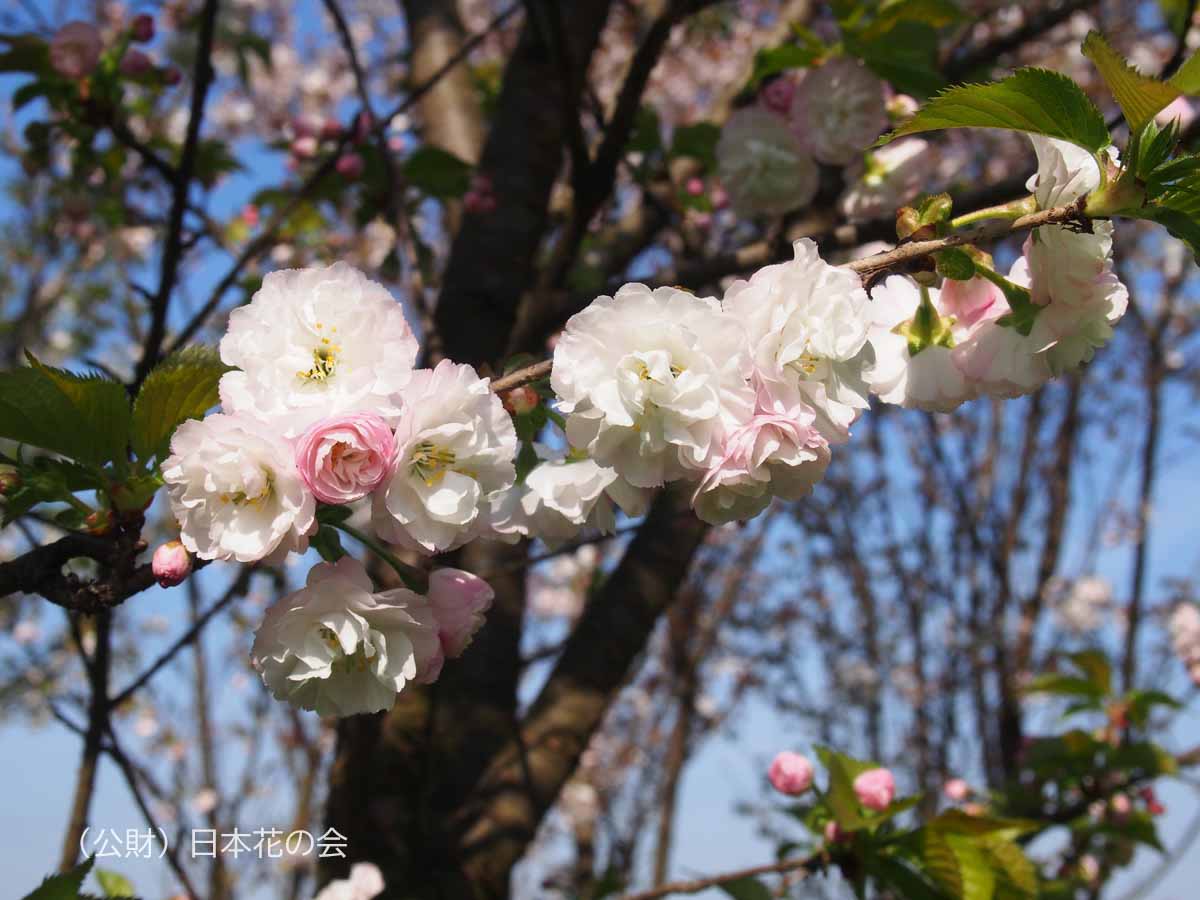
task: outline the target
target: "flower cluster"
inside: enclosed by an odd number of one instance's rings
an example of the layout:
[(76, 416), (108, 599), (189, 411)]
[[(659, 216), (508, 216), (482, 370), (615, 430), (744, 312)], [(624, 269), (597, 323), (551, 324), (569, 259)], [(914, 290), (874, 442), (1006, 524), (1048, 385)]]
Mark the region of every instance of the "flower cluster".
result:
[[(1006, 277), (976, 250), (969, 281), (891, 275), (866, 292), (857, 273), (825, 263), (811, 240), (796, 241), (793, 258), (730, 284), (718, 300), (675, 288), (628, 284), (572, 316), (556, 343), (549, 389), (525, 384), (502, 398), (471, 367), (444, 360), (431, 369), (414, 369), (419, 346), (401, 307), (386, 290), (346, 264), (270, 273), (250, 304), (233, 312), (222, 342), (221, 412), (178, 427), (162, 473), (186, 550), (204, 560), (271, 561), (305, 549), (318, 528), (340, 527), (399, 567), (387, 544), (425, 557), (448, 552), (478, 538), (512, 541), (529, 536), (555, 547), (587, 528), (612, 533), (620, 516), (641, 517), (655, 488), (677, 480), (689, 483), (696, 515), (713, 525), (753, 517), (776, 497), (795, 501), (812, 489), (874, 394), (887, 403), (945, 412), (978, 395), (1016, 396), (1091, 358), (1127, 305), (1127, 292), (1113, 273), (1111, 223), (1093, 221), (1086, 226), (1046, 225), (1034, 231)], [(301, 707), (335, 715), (388, 708), (405, 685), (436, 679), (445, 658), (461, 655), (491, 601), (490, 587), (465, 571), (433, 569), (425, 594), (404, 587), (376, 593), (361, 563), (340, 559), (324, 539), (317, 543), (329, 562), (312, 569), (306, 586), (272, 606), (254, 644), (253, 659), (272, 693)], [(1102, 183), (1098, 159), (1070, 144), (1035, 137), (1039, 169), (1028, 185), (1043, 208), (1072, 204)], [(177, 584), (189, 571), (181, 548), (163, 547), (154, 569), (162, 584)], [(810, 76), (853, 85), (864, 74), (831, 62)], [(844, 127), (864, 133), (876, 126), (865, 101)], [(820, 159), (841, 158), (842, 148), (832, 138), (811, 150)], [(360, 509), (369, 537), (344, 521)], [(542, 407), (548, 393), (557, 409)]]

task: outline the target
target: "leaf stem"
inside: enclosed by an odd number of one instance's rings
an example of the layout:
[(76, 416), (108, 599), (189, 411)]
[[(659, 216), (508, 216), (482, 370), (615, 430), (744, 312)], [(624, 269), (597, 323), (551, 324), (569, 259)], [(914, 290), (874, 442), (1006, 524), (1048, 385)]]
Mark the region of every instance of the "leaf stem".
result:
[(389, 564), (409, 589), (422, 593), (427, 589), (425, 574), (419, 570), (402, 562), (378, 541), (356, 528), (344, 522), (329, 522), (330, 526), (342, 531), (360, 543), (373, 553)]

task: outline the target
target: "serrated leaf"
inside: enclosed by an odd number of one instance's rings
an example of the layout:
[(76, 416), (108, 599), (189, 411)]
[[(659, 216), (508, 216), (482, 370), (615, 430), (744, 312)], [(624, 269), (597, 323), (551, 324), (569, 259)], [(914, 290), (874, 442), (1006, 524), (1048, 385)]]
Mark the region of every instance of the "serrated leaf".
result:
[(109, 870), (97, 869), (95, 872), (96, 878), (106, 898), (135, 898), (136, 894), (132, 884), (128, 879), (116, 872)]
[(1180, 67), (1174, 75), (1167, 82), (1183, 93), (1190, 95), (1200, 93), (1200, 52), (1192, 54)]
[(157, 456), (160, 460), (166, 456), (171, 436), (179, 425), (186, 420), (200, 417), (219, 402), (218, 383), (222, 375), (231, 370), (220, 359), (216, 349), (202, 346), (191, 346), (171, 355), (150, 372), (140, 390), (133, 407), (131, 429), (131, 439), (134, 451), (142, 461)]
[(93, 866), (95, 858), (89, 857), (68, 872), (49, 876), (39, 886), (22, 900), (77, 900), (83, 883)]
[(735, 900), (772, 900), (772, 894), (762, 882), (752, 877), (744, 877), (728, 881), (722, 882), (717, 885), (722, 891)]
[(945, 839), (957, 861), (961, 886), (960, 897), (964, 900), (992, 900), (995, 891), (996, 873), (984, 852), (969, 835), (955, 833), (946, 835)]
[(1101, 695), (1107, 696), (1111, 690), (1112, 670), (1109, 660), (1102, 652), (1094, 650), (1088, 650), (1072, 654), (1069, 658), (1073, 665), (1079, 670), (1084, 673), (1087, 679)]
[(1031, 897), (1036, 896), (1038, 889), (1038, 878), (1037, 869), (1017, 843), (1005, 840), (985, 841), (984, 848), (994, 867), (1005, 880), (1019, 893)]
[(1005, 129), (1044, 135), (1069, 141), (1096, 153), (1111, 142), (1103, 116), (1079, 86), (1067, 76), (1044, 69), (1024, 68), (1002, 81), (954, 87), (940, 93), (897, 129), (879, 140), (880, 145), (905, 135), (952, 128), (973, 127)]
[(0, 437), (52, 451), (82, 462), (100, 465), (115, 459), (123, 459), (128, 438), (130, 411), (125, 388), (118, 383), (101, 375), (79, 375), (45, 366), (29, 355), (30, 366), (0, 373)]
[(896, 895), (907, 900), (944, 900), (946, 894), (932, 885), (901, 861), (885, 857), (874, 857), (869, 859), (869, 871), (881, 884), (895, 889)]
[(939, 71), (937, 60), (939, 37), (937, 30), (922, 22), (903, 20), (896, 23), (886, 34), (876, 36), (846, 37), (846, 51), (861, 59), (877, 75), (888, 82), (898, 91), (920, 97), (926, 97), (945, 88), (946, 81)]
[(1096, 67), (1122, 111), (1131, 130), (1138, 130), (1180, 95), (1180, 90), (1172, 85), (1142, 74), (1129, 64), (1107, 41), (1098, 31), (1091, 31), (1082, 44), (1083, 53)]
[(441, 199), (459, 198), (469, 189), (471, 177), (471, 166), (447, 150), (425, 144), (406, 159), (402, 167), (402, 173), (407, 181), (431, 196)]

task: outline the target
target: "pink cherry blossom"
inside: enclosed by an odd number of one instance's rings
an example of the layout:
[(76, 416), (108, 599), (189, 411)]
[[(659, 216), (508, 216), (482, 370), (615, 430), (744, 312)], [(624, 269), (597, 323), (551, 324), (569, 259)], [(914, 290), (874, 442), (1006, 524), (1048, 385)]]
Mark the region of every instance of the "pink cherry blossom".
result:
[(876, 811), (883, 811), (891, 804), (895, 796), (896, 788), (893, 774), (887, 768), (877, 768), (863, 772), (853, 780), (853, 788), (857, 798), (862, 805), (868, 809)]
[(971, 327), (986, 319), (993, 319), (1009, 311), (1007, 301), (997, 285), (982, 277), (977, 276), (967, 281), (947, 279), (942, 284), (940, 295), (942, 307), (947, 314), (954, 315), (960, 325)]
[(344, 504), (360, 499), (372, 491), (391, 474), (394, 442), (391, 430), (381, 417), (370, 414), (349, 414), (315, 422), (301, 435), (296, 444), (296, 465), (304, 482), (320, 501), (333, 504)]
[(62, 26), (56, 33), (50, 42), (49, 55), (52, 67), (61, 75), (69, 79), (78, 80), (92, 73), (98, 64), (102, 49), (102, 43), (100, 33), (96, 26), (86, 22), (72, 21)]
[(441, 568), (431, 572), (428, 595), (437, 623), (443, 651), (447, 658), (458, 658), (469, 645), (474, 635), (484, 623), (486, 612), (490, 609), (494, 596), (494, 591), (486, 581), (469, 572), (453, 568)]
[(811, 762), (804, 756), (795, 752), (783, 751), (775, 757), (769, 769), (768, 777), (773, 787), (781, 793), (791, 796), (802, 794), (811, 787), (814, 775), (814, 769)]
[(777, 114), (786, 116), (791, 109), (796, 89), (796, 83), (786, 75), (775, 79), (763, 87), (760, 96), (760, 101), (765, 108)]

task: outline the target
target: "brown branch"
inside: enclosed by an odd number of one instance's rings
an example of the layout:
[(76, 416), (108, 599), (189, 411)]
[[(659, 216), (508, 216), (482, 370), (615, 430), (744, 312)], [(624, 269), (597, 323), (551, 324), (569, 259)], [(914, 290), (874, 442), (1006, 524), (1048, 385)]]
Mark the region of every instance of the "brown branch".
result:
[(551, 374), (552, 360), (545, 360), (516, 370), (491, 382), (491, 390), (495, 393), (500, 393), (520, 387), (547, 377)]
[(219, 0), (207, 0), (202, 12), (188, 125), (178, 168), (174, 180), (172, 205), (161, 263), (159, 286), (151, 307), (152, 319), (143, 347), (142, 357), (138, 364), (133, 385), (135, 391), (158, 360), (165, 336), (170, 296), (174, 288), (183, 256), (183, 224), (198, 155), (200, 133), (208, 91), (214, 76), (211, 60)]
[(725, 883), (763, 875), (801, 871), (807, 874), (822, 870), (825, 865), (824, 855), (818, 852), (805, 857), (793, 858), (775, 863), (761, 865), (710, 876), (666, 883), (649, 890), (624, 895), (620, 900), (653, 900), (673, 894), (694, 894)]

